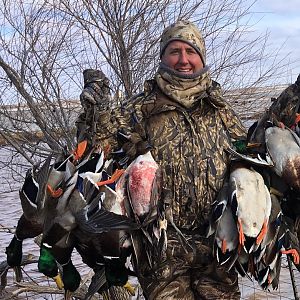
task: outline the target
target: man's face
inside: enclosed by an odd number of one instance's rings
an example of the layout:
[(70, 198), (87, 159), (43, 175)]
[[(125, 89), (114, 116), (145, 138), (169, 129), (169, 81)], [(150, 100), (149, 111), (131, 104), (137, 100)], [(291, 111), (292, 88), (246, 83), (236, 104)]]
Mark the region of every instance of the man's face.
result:
[(170, 68), (180, 73), (185, 74), (192, 74), (197, 72), (201, 70), (204, 66), (202, 60), (200, 56), (194, 48), (188, 44), (184, 42), (175, 40), (169, 43), (165, 50), (161, 59), (162, 62)]

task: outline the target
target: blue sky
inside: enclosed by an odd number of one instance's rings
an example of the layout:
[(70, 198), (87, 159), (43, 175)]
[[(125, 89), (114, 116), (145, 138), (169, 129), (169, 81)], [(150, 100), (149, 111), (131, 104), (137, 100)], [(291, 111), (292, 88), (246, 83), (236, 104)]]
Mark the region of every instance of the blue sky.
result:
[(300, 71), (300, 8), (299, 10), (300, 0), (258, 0), (255, 4), (252, 9), (255, 14), (255, 18), (260, 21), (255, 26), (255, 30), (263, 32), (267, 30), (269, 31), (270, 35), (269, 41), (274, 49), (282, 46), (281, 53), (282, 56), (286, 56), (294, 64), (291, 64), (292, 70), (286, 73), (287, 79), (291, 82), (295, 81)]

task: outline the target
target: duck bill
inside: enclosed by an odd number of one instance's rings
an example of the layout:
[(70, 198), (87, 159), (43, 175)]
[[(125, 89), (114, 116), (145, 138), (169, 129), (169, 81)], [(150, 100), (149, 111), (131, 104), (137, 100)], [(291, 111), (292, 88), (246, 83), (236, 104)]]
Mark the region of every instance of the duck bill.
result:
[(133, 297), (135, 294), (135, 289), (129, 282), (128, 280), (127, 283), (123, 286)]
[(60, 273), (57, 273), (59, 274), (54, 277), (53, 278), (53, 279), (55, 282), (58, 288), (58, 289), (62, 290), (64, 286), (63, 283)]

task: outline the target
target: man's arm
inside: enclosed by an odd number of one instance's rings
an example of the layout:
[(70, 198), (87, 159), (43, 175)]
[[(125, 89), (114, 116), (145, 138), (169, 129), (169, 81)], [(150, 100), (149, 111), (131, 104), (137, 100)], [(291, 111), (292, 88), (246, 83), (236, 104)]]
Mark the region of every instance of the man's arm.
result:
[(290, 128), (295, 124), (296, 118), (300, 111), (300, 74), (295, 83), (289, 86), (281, 93), (277, 99), (273, 99), (273, 102), (269, 109), (267, 113), (270, 116), (274, 115), (276, 119), (281, 122), (285, 125)]
[(81, 114), (76, 122), (77, 128), (77, 137), (78, 141), (87, 140), (89, 147), (99, 144), (103, 147), (108, 147), (112, 149), (116, 149), (118, 145), (117, 140), (117, 131), (122, 127), (129, 127), (129, 119), (128, 112), (124, 111), (119, 107), (112, 108), (113, 102), (112, 104), (110, 92), (109, 80), (101, 70), (88, 69), (83, 72), (84, 80), (84, 88), (80, 95), (80, 99), (84, 112)]

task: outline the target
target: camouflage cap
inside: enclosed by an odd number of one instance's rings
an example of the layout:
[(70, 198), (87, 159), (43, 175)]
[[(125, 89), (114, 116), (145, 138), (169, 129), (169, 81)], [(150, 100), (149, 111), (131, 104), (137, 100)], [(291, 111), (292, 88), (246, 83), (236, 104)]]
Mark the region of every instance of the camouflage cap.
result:
[(201, 33), (197, 26), (191, 22), (181, 20), (174, 23), (167, 27), (163, 32), (161, 36), (160, 45), (160, 57), (162, 57), (164, 51), (170, 42), (176, 40), (182, 41), (187, 43), (193, 47), (199, 54), (203, 62), (204, 66), (206, 65), (206, 54), (205, 43)]

